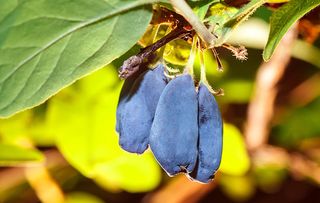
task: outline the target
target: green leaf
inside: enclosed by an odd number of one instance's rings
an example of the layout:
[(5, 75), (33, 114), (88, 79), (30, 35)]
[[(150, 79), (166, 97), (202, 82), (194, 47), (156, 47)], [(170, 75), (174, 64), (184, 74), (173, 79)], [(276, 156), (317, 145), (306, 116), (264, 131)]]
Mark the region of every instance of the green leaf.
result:
[(144, 4), (155, 2), (155, 0), (112, 0), (107, 1), (95, 0), (80, 0), (76, 1), (64, 0), (45, 0), (41, 1), (35, 0), (0, 0), (0, 101), (0, 117), (6, 117), (28, 108), (38, 105), (43, 102), (63, 88), (69, 85), (78, 79), (106, 65), (123, 54), (132, 47), (143, 34), (152, 16), (152, 12)]
[(26, 135), (30, 126), (30, 122), (32, 119), (32, 112), (30, 111), (26, 111), (15, 115), (15, 116), (11, 117), (8, 119), (0, 119), (0, 139), (2, 143), (11, 144), (20, 143), (26, 140)]
[(320, 5), (320, 0), (303, 0), (305, 1), (297, 0), (291, 0), (283, 6), (274, 12), (271, 17), (270, 24), (270, 31), (268, 41), (263, 53), (263, 60), (268, 61), (272, 55), (282, 38), (289, 29), (293, 24), (307, 13), (313, 9)]
[(245, 202), (249, 200), (255, 193), (255, 183), (250, 176), (233, 176), (224, 174), (220, 176), (219, 181), (219, 185), (221, 186), (221, 190), (231, 199), (235, 202)]
[[(228, 40), (229, 43), (234, 44), (239, 44), (243, 45), (248, 48), (260, 49), (264, 49), (268, 39), (269, 27), (268, 23), (263, 20), (258, 18), (252, 17), (247, 21), (240, 25), (232, 34)], [(294, 43), (291, 51), (292, 53), (292, 57), (305, 61), (315, 66), (315, 67), (320, 68), (320, 59), (319, 61), (320, 50), (317, 46), (309, 43), (303, 40), (296, 39)], [(301, 50), (305, 50), (302, 53)]]
[(21, 166), (26, 164), (35, 163), (40, 163), (44, 160), (44, 156), (38, 151), (33, 149), (23, 148), (15, 145), (1, 144), (0, 142), (0, 166)]
[[(287, 115), (282, 118), (282, 122), (273, 129), (274, 131), (272, 134), (272, 139), (276, 141), (277, 144), (288, 147), (296, 147), (304, 140), (312, 138), (319, 137), (320, 135), (319, 117), (320, 113), (320, 97), (317, 97), (316, 99), (307, 105), (293, 110)], [(319, 89), (319, 87), (313, 86), (314, 89)]]
[[(220, 100), (225, 102), (240, 103), (248, 103), (248, 101), (250, 101), (252, 95), (253, 87), (254, 86), (252, 81), (248, 80), (238, 79), (231, 78), (233, 79), (227, 79), (222, 82), (221, 86), (222, 86), (225, 93), (225, 95), (224, 96), (220, 98)], [(241, 92), (241, 94), (238, 93)]]
[(155, 188), (159, 184), (161, 177), (161, 171), (151, 152), (146, 152), (142, 155), (137, 155), (128, 153), (121, 149), (118, 143), (118, 136), (115, 131), (115, 121), (116, 109), (120, 92), (121, 85), (114, 67), (107, 67), (83, 79), (62, 91), (49, 101), (48, 112), (47, 117), (50, 128), (55, 130), (57, 137), (57, 146), (69, 163), (87, 177), (91, 178), (100, 185), (110, 190), (117, 190), (122, 189), (132, 192), (139, 192), (148, 191)]
[(283, 185), (283, 183), (286, 179), (288, 175), (287, 173), (288, 173), (287, 169), (283, 166), (274, 164), (266, 164), (255, 167), (253, 171), (256, 182), (260, 189), (267, 193), (274, 193), (280, 190)]
[(46, 105), (41, 105), (37, 107), (26, 111), (24, 111), (19, 113), (9, 118), (5, 119), (0, 119), (0, 139), (2, 143), (11, 144), (29, 142), (37, 146), (44, 146), (46, 147), (53, 146), (55, 139), (53, 135), (55, 131), (49, 132), (47, 125), (45, 121), (45, 117)]
[(250, 159), (246, 150), (245, 143), (241, 134), (239, 130), (234, 126), (230, 124), (225, 123), (224, 126), (223, 148), (222, 159), (220, 169), (224, 174), (239, 176), (243, 175), (249, 170), (250, 166)]
[(210, 5), (214, 4), (212, 3), (217, 3), (221, 1), (219, 0), (214, 0), (207, 2), (207, 1), (203, 3), (202, 4), (202, 5), (197, 6), (194, 8), (193, 9), (201, 21), (203, 21), (204, 20), (207, 13), (210, 7)]
[(229, 6), (225, 4), (219, 3), (215, 4), (210, 8), (211, 14), (211, 16), (206, 19), (213, 28), (214, 26), (214, 32), (218, 37), (215, 43), (215, 46), (221, 46), (229, 37), (232, 31), (240, 24), (249, 18), (249, 16), (253, 14), (256, 10), (258, 8), (264, 4), (266, 0), (251, 0), (251, 1), (239, 9), (235, 7)]

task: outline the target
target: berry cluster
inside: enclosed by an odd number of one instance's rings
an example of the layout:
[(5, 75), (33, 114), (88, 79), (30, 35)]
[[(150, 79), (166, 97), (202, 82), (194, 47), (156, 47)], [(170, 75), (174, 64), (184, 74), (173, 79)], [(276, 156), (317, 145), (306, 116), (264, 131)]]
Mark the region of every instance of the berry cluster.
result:
[(149, 145), (156, 159), (169, 176), (173, 176), (181, 172), (186, 173), (190, 179), (205, 183), (211, 181), (220, 164), (222, 151), (222, 120), (218, 106), (214, 97), (203, 83), (200, 83), (196, 91), (192, 77), (188, 74), (184, 74), (176, 77), (170, 81), (164, 74), (164, 68), (161, 64), (152, 70), (147, 70), (142, 73), (137, 72), (126, 80), (121, 92), (117, 112), (117, 124), (116, 129), (120, 136), (119, 142), (122, 148), (129, 152), (141, 154), (147, 149)]

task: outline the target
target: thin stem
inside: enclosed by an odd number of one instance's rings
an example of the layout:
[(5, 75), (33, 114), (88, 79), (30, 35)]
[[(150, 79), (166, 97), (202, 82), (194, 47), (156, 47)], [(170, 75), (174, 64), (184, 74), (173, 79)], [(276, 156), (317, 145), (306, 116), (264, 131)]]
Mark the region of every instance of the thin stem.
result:
[(184, 70), (184, 73), (189, 73), (193, 78), (193, 67), (196, 55), (197, 47), (197, 41), (198, 37), (196, 34), (193, 38), (193, 41), (191, 49), (189, 58), (186, 66)]
[(143, 49), (143, 52), (142, 52), (138, 54), (142, 57), (140, 58), (145, 58), (158, 49), (171, 41), (176, 39), (181, 38), (189, 34), (190, 33), (183, 29), (175, 29), (165, 36), (157, 41), (157, 42)]
[(231, 44), (225, 43), (221, 46), (231, 51), (236, 58), (237, 59), (243, 61), (243, 60), (247, 60), (248, 58), (248, 54), (247, 49), (243, 46), (241, 45), (237, 47), (232, 46)]
[(125, 60), (123, 64), (119, 69), (119, 77), (123, 79), (125, 79), (129, 77), (137, 71), (138, 71), (141, 65), (141, 64), (148, 63), (154, 56), (154, 52), (161, 47), (173, 40), (185, 37), (193, 32), (191, 31), (187, 31), (184, 29), (176, 28), (167, 35), (160, 39), (154, 43), (141, 50), (137, 55), (132, 56), (126, 60)]
[[(206, 71), (204, 59), (204, 54), (202, 49), (199, 49), (200, 68), (201, 68), (200, 76), (200, 80), (206, 87), (207, 85), (207, 87), (212, 94), (217, 95), (224, 95), (224, 91), (220, 88), (217, 90), (213, 89), (211, 85), (209, 83), (206, 76)], [(200, 44), (200, 41), (199, 42)]]
[(202, 50), (198, 50), (200, 51), (198, 52), (200, 57), (199, 56), (200, 62), (200, 81), (204, 83), (207, 83), (206, 72), (204, 61), (203, 51)]
[(221, 72), (223, 71), (223, 66), (218, 54), (215, 48), (213, 48), (211, 49), (215, 58), (217, 65), (217, 70)]
[(171, 4), (173, 5), (177, 12), (181, 14), (192, 26), (199, 36), (205, 43), (208, 48), (210, 48), (214, 47), (214, 42), (217, 38), (211, 33), (209, 31), (205, 26), (194, 13), (187, 3), (183, 0), (170, 0)]

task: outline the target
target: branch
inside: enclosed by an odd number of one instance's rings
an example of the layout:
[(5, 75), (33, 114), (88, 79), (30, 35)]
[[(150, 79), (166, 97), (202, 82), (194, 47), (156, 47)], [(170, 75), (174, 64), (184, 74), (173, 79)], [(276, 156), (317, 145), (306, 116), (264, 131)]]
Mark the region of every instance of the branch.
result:
[(183, 0), (170, 0), (171, 3), (178, 13), (180, 13), (190, 24), (197, 33), (199, 36), (205, 43), (208, 49), (209, 48), (213, 48), (214, 46), (214, 41), (218, 38), (211, 33), (209, 31), (205, 26), (194, 13), (187, 3)]
[[(175, 178), (159, 190), (152, 193), (147, 194), (145, 198), (143, 199), (142, 203), (160, 203), (164, 202), (173, 203), (180, 203), (184, 202), (193, 203), (199, 202), (203, 196), (204, 196), (208, 193), (216, 188), (218, 181), (213, 181), (208, 184), (202, 184), (195, 182), (191, 181), (182, 174)], [(216, 179), (220, 178), (217, 175), (215, 178)]]
[(140, 67), (144, 64), (148, 64), (153, 59), (154, 53), (156, 50), (173, 40), (178, 39), (184, 38), (189, 36), (192, 35), (192, 31), (186, 30), (183, 28), (176, 28), (168, 34), (154, 43), (143, 49), (136, 55), (132, 56), (126, 60), (125, 60), (123, 64), (119, 69), (119, 77), (123, 79), (126, 79), (132, 75), (139, 70)]
[(248, 109), (248, 114), (247, 123), (245, 131), (246, 142), (249, 150), (254, 150), (260, 147), (266, 143), (268, 139), (269, 129), (269, 124), (272, 118), (274, 109), (274, 103), (278, 90), (276, 85), (280, 81), (289, 62), (291, 57), (291, 50), (293, 43), (296, 38), (297, 31), (297, 27), (295, 25), (285, 36), (282, 40), (277, 49), (274, 55), (269, 62), (266, 62), (261, 65), (257, 73), (255, 90), (253, 98), (250, 103)]
[(289, 152), (282, 148), (269, 145), (265, 145), (265, 146), (256, 150), (253, 154), (252, 158), (253, 164), (257, 167), (265, 165), (275, 165), (283, 168), (287, 168), (293, 176), (297, 179), (301, 179), (305, 178), (306, 179), (310, 178), (320, 185), (320, 167), (317, 162), (312, 160), (308, 157), (301, 153), (295, 152)]

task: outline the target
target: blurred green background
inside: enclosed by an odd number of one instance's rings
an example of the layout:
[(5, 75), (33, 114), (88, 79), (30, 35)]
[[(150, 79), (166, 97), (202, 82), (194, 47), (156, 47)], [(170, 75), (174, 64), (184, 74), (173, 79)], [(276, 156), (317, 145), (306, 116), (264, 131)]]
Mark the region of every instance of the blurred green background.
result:
[[(115, 130), (115, 113), (119, 95), (123, 82), (117, 77), (117, 69), (126, 58), (137, 52), (137, 47), (132, 48), (126, 55), (104, 68), (78, 81), (71, 86), (66, 88), (38, 107), (20, 113), (10, 118), (0, 120), (0, 167), (0, 198), (0, 202), (93, 202), (258, 202), (320, 202), (320, 75), (319, 40), (312, 45), (302, 40), (301, 36), (294, 43), (292, 50), (292, 57), (276, 87), (277, 92), (272, 117), (268, 126), (267, 141), (260, 149), (251, 151), (246, 145), (245, 128), (248, 117), (248, 107), (254, 96), (257, 72), (262, 63), (262, 51), (268, 36), (268, 18), (271, 12), (265, 8), (261, 8), (232, 34), (230, 42), (244, 45), (248, 48), (249, 59), (243, 62), (237, 61), (227, 49), (217, 49), (224, 66), (224, 72), (217, 71), (215, 62), (211, 53), (204, 53), (208, 80), (214, 88), (222, 88), (226, 95), (217, 97), (224, 120), (224, 136), (222, 165), (215, 181), (207, 185), (192, 182), (182, 175), (170, 178), (166, 175), (154, 159), (150, 149), (142, 155), (129, 154), (121, 149), (118, 144), (118, 136)], [(182, 45), (179, 57), (170, 55), (170, 43), (164, 51), (167, 62), (178, 63), (186, 56)], [(200, 69), (197, 61), (195, 70)]]

